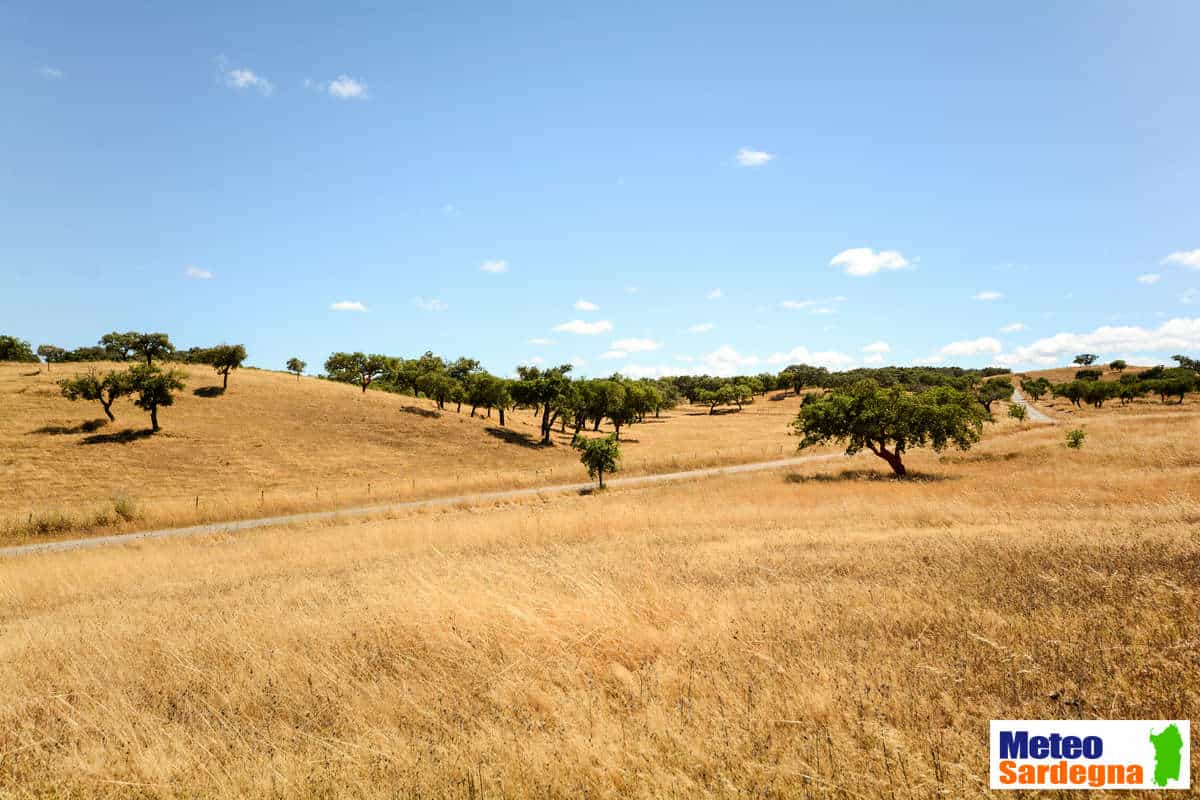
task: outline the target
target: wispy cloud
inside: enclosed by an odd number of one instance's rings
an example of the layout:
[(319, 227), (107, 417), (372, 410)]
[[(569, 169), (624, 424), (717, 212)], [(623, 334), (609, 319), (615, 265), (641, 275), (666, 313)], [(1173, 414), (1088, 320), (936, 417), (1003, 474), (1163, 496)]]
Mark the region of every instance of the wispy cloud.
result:
[(843, 267), (845, 274), (859, 277), (872, 275), (882, 271), (891, 271), (904, 269), (910, 266), (910, 262), (897, 250), (876, 251), (870, 248), (863, 247), (843, 250), (831, 259), (830, 265)]
[(343, 300), (331, 304), (330, 309), (335, 311), (350, 312), (366, 312), (368, 308), (362, 303), (357, 301)]
[(599, 311), (599, 306), (593, 303), (583, 299), (579, 299), (572, 305), (576, 310), (587, 311)]
[(1136, 278), (1137, 282), (1147, 285), (1153, 285), (1161, 280), (1161, 274), (1155, 273), (1148, 273), (1140, 275)]
[(855, 359), (850, 355), (835, 351), (810, 351), (807, 347), (797, 346), (786, 352), (780, 352), (774, 353), (767, 358), (767, 363), (775, 365), (798, 363), (804, 363), (831, 368), (837, 368), (844, 367), (853, 363)]
[(961, 340), (952, 342), (939, 349), (938, 355), (945, 357), (973, 357), (1000, 353), (1002, 349), (1001, 343), (993, 337), (981, 337), (973, 340)]
[(421, 310), (432, 312), (440, 312), (448, 309), (448, 305), (437, 298), (432, 298), (426, 299), (419, 296), (414, 299), (414, 304)]
[(190, 265), (185, 268), (184, 273), (186, 278), (206, 280), (213, 279), (214, 275), (211, 271), (195, 266)]
[(628, 353), (644, 352), (660, 349), (663, 343), (647, 338), (628, 338), (614, 341), (611, 346), (613, 350), (619, 350)]
[(553, 327), (553, 331), (570, 333), (580, 335), (595, 335), (612, 331), (613, 327), (611, 321), (603, 321), (589, 322), (582, 320), (573, 320)]
[(988, 302), (991, 301), (996, 301), (1001, 299), (1005, 296), (1000, 292), (988, 290), (989, 291), (982, 291), (972, 296), (972, 299)]
[(529, 340), (529, 343), (541, 346), (550, 345), (554, 343), (554, 340), (547, 337), (534, 337)]
[(863, 352), (878, 354), (885, 354), (891, 351), (890, 343), (881, 340), (868, 344), (862, 348)]
[(1003, 334), (1009, 334), (1023, 331), (1026, 327), (1024, 323), (1020, 322), (1014, 322), (1000, 328), (999, 332)]
[(712, 300), (721, 299), (723, 296), (723, 290), (719, 288), (714, 288), (707, 293), (706, 296), (707, 299)]
[(480, 270), (487, 273), (498, 274), (508, 272), (508, 265), (506, 261), (502, 260), (490, 260), (482, 263), (480, 267)]
[(1172, 253), (1165, 258), (1162, 263), (1167, 264), (1177, 264), (1194, 269), (1200, 269), (1200, 248), (1188, 251), (1177, 251)]
[(738, 164), (744, 167), (760, 167), (765, 165), (776, 158), (775, 154), (760, 150), (745, 147), (738, 150), (735, 157)]
[(256, 90), (262, 94), (269, 95), (274, 91), (274, 84), (267, 79), (246, 68), (235, 68), (224, 71), (226, 85), (232, 88), (240, 90)]
[(697, 334), (709, 332), (714, 329), (715, 325), (712, 323), (699, 323), (688, 327), (687, 329), (689, 333)]
[(45, 78), (55, 80), (65, 77), (65, 73), (60, 69), (48, 66), (39, 67), (38, 73)]
[(365, 100), (369, 97), (366, 83), (343, 74), (331, 81), (314, 81), (307, 78), (304, 82), (305, 88), (328, 94), (333, 97), (343, 100)]

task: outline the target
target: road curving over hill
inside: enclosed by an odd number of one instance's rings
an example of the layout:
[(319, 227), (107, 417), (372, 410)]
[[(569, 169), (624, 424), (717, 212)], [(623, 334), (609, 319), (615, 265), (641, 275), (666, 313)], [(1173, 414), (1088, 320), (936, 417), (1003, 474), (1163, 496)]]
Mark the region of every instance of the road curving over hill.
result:
[[(228, 533), (289, 524), (342, 519), (420, 509), (475, 504), (534, 496), (577, 492), (594, 486), (589, 482), (524, 488), (483, 493), (467, 494), (317, 512), (299, 513), (225, 522), (38, 543), (0, 548), (0, 557), (13, 557), (131, 543), (146, 540)], [(817, 462), (847, 458), (842, 453), (802, 456), (728, 466), (611, 479), (606, 482), (606, 487), (621, 488), (725, 475), (764, 471)]]
[(1025, 408), (1027, 415), (1031, 421), (1052, 424), (1056, 424), (1056, 420), (1043, 412), (1030, 403), (1019, 388), (1014, 388), (1011, 400), (1012, 402)]

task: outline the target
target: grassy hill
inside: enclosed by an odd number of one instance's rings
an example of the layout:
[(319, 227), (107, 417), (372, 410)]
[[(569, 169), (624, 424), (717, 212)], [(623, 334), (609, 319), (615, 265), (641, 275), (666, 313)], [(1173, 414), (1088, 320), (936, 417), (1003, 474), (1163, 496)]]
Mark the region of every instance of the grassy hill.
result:
[[(999, 422), (971, 452), (912, 452), (913, 481), (879, 480), (882, 463), (872, 456), (792, 470), (480, 508), (449, 509), (340, 523), (296, 526), (0, 561), (0, 731), (0, 795), (84, 797), (639, 797), (986, 798), (989, 718), (1197, 718), (1200, 714), (1200, 456), (1193, 445), (1200, 427), (1191, 399), (1165, 413), (1125, 416), (1102, 408), (1081, 451), (1063, 448), (1063, 427)], [(750, 413), (706, 420), (683, 413), (630, 437), (673, 429), (695, 436), (698, 423), (759, 425)], [(312, 386), (335, 409), (359, 408), (347, 387)], [(403, 398), (367, 396), (392, 421)], [(404, 445), (378, 431), (361, 437), (387, 452)], [(190, 400), (165, 419), (169, 431), (197, 406)], [(753, 414), (774, 414), (781, 403), (765, 402)], [(277, 387), (275, 376), (236, 376)]]
[[(183, 366), (188, 386), (172, 407), (160, 409), (162, 432), (148, 436), (148, 416), (125, 398), (115, 404), (116, 423), (107, 424), (99, 404), (61, 398), (56, 380), (87, 369), (87, 365), (0, 364), (0, 480), (6, 488), (0, 500), (0, 540), (49, 536), (92, 529), (121, 530), (458, 493), (481, 490), (588, 480), (569, 446), (570, 434), (556, 433), (557, 447), (536, 447), (537, 425), (528, 412), (511, 413), (503, 429), (496, 418), (469, 417), (469, 409), (438, 411), (430, 401), (316, 379), (250, 369), (233, 373), (227, 393), (219, 394), (220, 378), (207, 366)], [(707, 408), (681, 408), (623, 431), (625, 473), (635, 474), (778, 457), (795, 449), (786, 429), (799, 404), (795, 397), (773, 402), (762, 398), (739, 414), (707, 415)]]

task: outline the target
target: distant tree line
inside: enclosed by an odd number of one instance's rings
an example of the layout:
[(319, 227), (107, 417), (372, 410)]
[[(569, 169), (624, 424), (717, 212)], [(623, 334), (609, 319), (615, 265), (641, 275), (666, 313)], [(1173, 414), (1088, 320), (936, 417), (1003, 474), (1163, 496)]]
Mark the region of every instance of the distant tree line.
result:
[(1200, 388), (1200, 361), (1181, 355), (1174, 355), (1178, 366), (1170, 368), (1160, 365), (1135, 373), (1125, 373), (1128, 364), (1119, 360), (1110, 363), (1110, 368), (1121, 374), (1116, 381), (1102, 381), (1103, 373), (1100, 369), (1086, 368), (1076, 371), (1074, 381), (1051, 383), (1043, 378), (1021, 382), (1022, 389), (1036, 400), (1047, 393), (1067, 399), (1076, 406), (1088, 404), (1100, 409), (1107, 400), (1118, 399), (1123, 405), (1145, 396), (1157, 396), (1164, 404), (1173, 397), (1182, 405), (1187, 394)]

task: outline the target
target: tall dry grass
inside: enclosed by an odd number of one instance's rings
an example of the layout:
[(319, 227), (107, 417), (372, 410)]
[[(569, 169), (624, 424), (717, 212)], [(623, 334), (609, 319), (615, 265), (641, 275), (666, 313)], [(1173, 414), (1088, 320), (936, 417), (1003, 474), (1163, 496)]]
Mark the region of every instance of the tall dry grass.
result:
[(1200, 459), (1193, 445), (1200, 424), (1192, 417), (1095, 422), (1084, 450), (1063, 449), (1060, 429), (1008, 426), (968, 454), (912, 454), (913, 482), (882, 481), (870, 455), (833, 466), (486, 508), (417, 513), (356, 523), (292, 528), (0, 562), (0, 795), (80, 797), (647, 797), (954, 798), (986, 795), (987, 720), (999, 717), (1197, 718), (1200, 705)]

